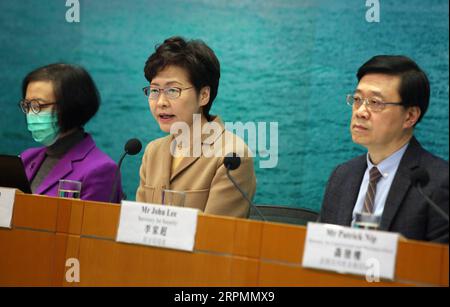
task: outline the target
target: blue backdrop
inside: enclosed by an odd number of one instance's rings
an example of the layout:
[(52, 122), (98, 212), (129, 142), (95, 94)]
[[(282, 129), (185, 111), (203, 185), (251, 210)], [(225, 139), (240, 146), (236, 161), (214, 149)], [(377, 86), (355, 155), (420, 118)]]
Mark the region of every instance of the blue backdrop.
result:
[[(38, 66), (60, 61), (81, 64), (91, 73), (102, 95), (101, 109), (85, 129), (93, 134), (99, 147), (117, 161), (126, 139), (137, 136), (145, 143), (163, 135), (152, 118), (141, 89), (146, 83), (143, 73), (144, 63), (156, 44), (173, 35), (202, 39), (214, 49), (221, 63), (222, 71), (219, 93), (212, 110), (212, 114), (220, 114), (225, 121), (279, 122), (279, 160), (276, 168), (266, 169), (259, 168), (259, 156), (255, 161), (258, 184), (255, 202), (303, 207), (319, 210), (326, 181), (334, 166), (365, 151), (352, 143), (348, 127), (351, 111), (345, 104), (345, 95), (353, 90), (356, 83), (355, 72), (362, 63), (376, 54), (405, 54), (415, 59), (429, 75), (432, 88), (431, 106), (424, 119), (416, 129), (416, 134), (424, 146), (437, 155), (448, 160), (449, 130), (448, 116), (449, 80), (449, 15), (447, 0), (380, 0), (380, 23), (367, 23), (365, 0), (340, 1), (284, 0), (194, 0), (190, 1), (172, 0), (159, 1), (141, 0), (126, 1), (116, 0), (80, 1), (80, 23), (67, 23), (65, 0), (42, 1), (34, 0), (9, 1), (1, 0), (0, 5), (0, 67), (2, 74), (0, 85), (1, 120), (0, 125), (0, 153), (17, 154), (29, 147), (36, 146), (26, 129), (25, 120), (18, 108), (21, 81), (25, 74)], [(138, 184), (141, 155), (124, 160), (123, 177), (125, 192), (133, 199)]]

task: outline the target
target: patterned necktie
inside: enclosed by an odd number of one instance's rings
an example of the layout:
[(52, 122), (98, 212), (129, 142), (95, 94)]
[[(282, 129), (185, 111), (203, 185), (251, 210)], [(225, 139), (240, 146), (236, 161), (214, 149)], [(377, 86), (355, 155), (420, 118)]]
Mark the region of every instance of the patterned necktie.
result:
[(366, 213), (372, 214), (373, 213), (376, 190), (377, 184), (382, 175), (376, 167), (372, 167), (369, 172), (370, 174), (369, 184), (366, 195), (364, 203), (363, 212)]

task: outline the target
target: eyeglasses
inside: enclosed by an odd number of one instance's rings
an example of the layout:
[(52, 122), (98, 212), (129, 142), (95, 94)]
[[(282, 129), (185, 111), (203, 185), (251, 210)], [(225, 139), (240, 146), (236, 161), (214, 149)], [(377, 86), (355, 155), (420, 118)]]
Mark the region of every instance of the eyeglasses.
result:
[(151, 100), (157, 100), (161, 92), (163, 92), (165, 96), (169, 99), (175, 99), (179, 97), (180, 97), (182, 91), (185, 90), (193, 88), (193, 86), (185, 88), (173, 87), (162, 88), (157, 88), (149, 86), (147, 86), (142, 89), (145, 95)]
[(367, 98), (363, 98), (356, 95), (354, 95), (348, 94), (346, 100), (347, 104), (357, 109), (359, 109), (363, 103), (370, 111), (378, 112), (383, 110), (386, 106), (387, 105), (392, 105), (401, 106), (404, 104), (401, 102), (384, 102), (379, 98), (373, 97)]
[(55, 105), (57, 103), (55, 102), (48, 102), (42, 99), (33, 99), (29, 100), (23, 99), (18, 104), (23, 113), (28, 114), (31, 108), (32, 113), (38, 114), (41, 110), (44, 106), (44, 108), (51, 105)]

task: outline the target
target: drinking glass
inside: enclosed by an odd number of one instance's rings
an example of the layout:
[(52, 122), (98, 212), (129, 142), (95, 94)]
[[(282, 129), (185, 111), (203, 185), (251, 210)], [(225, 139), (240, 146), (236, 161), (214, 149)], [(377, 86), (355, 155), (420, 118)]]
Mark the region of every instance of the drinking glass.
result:
[(382, 218), (378, 215), (371, 214), (362, 212), (363, 213), (356, 213), (355, 218), (353, 225), (354, 228), (367, 229), (372, 230), (376, 230), (380, 227), (379, 226), (381, 219)]
[(80, 197), (81, 191), (81, 187), (82, 183), (79, 181), (71, 180), (67, 180), (63, 179), (65, 180), (59, 180), (58, 192), (58, 196), (61, 197), (68, 198), (72, 198), (79, 199)]

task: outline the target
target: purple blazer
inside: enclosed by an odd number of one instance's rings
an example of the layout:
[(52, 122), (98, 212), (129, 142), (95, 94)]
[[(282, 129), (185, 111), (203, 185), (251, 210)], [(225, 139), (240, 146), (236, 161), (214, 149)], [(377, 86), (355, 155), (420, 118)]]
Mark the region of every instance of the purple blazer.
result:
[[(115, 173), (117, 166), (115, 162), (98, 148), (91, 136), (87, 134), (84, 139), (68, 151), (58, 162), (39, 186), (35, 192), (37, 194), (52, 196), (57, 196), (58, 186), (60, 179), (76, 180), (82, 182), (80, 199), (84, 200), (108, 202), (111, 194)], [(40, 147), (27, 149), (21, 154), (21, 158), (24, 164), (27, 178), (31, 182), (45, 159), (46, 147)], [(113, 202), (120, 203), (122, 196), (122, 189), (119, 172), (119, 179), (115, 195)]]

